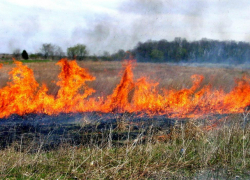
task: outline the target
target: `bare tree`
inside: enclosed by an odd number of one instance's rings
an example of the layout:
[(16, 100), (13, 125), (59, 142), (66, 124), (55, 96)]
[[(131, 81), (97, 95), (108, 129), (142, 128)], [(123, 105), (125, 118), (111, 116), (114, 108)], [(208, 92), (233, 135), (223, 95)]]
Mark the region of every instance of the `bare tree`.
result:
[(49, 57), (53, 58), (54, 54), (54, 52), (55, 46), (50, 43), (44, 43), (46, 44), (42, 44), (42, 48), (40, 49), (41, 53), (45, 59), (49, 58)]
[(55, 45), (54, 48), (54, 57), (55, 55), (56, 59), (60, 59), (64, 57), (65, 55), (65, 54), (60, 46)]
[(49, 58), (54, 59), (60, 59), (65, 56), (65, 54), (60, 46), (54, 44), (48, 43), (44, 43), (46, 44), (42, 44), (42, 46), (40, 50), (40, 52), (45, 59)]

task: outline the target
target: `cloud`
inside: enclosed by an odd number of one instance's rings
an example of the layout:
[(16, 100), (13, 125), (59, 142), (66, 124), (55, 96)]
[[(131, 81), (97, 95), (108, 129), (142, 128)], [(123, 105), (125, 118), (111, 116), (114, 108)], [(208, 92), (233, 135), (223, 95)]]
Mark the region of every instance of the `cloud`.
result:
[(84, 25), (77, 25), (73, 30), (71, 35), (71, 39), (74, 44), (78, 43), (82, 43), (87, 45), (88, 49), (93, 53), (101, 54), (103, 51), (107, 50), (111, 51), (114, 49), (113, 44), (116, 44), (116, 36), (121, 37), (122, 35), (117, 30), (117, 28), (120, 24), (117, 22), (115, 17), (110, 16), (107, 14), (97, 14), (99, 15), (95, 16), (84, 23)]
[(162, 12), (164, 5), (163, 0), (127, 0), (120, 5), (119, 10), (124, 11), (122, 12), (134, 13), (138, 14), (137, 13), (145, 15), (146, 14), (158, 14), (162, 13)]

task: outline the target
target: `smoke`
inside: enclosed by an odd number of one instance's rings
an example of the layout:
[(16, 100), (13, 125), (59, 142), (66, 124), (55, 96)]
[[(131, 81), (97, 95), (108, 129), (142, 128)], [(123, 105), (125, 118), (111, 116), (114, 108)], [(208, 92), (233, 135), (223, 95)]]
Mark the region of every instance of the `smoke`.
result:
[(15, 27), (13, 36), (9, 39), (8, 44), (8, 48), (10, 51), (11, 54), (15, 49), (19, 49), (22, 50), (27, 48), (28, 47), (34, 47), (36, 46), (33, 40), (34, 40), (33, 38), (37, 35), (40, 30), (40, 24), (39, 17), (37, 16), (30, 16), (24, 19), (23, 19), (16, 24)]
[(99, 49), (108, 40), (110, 33), (111, 35), (112, 20), (107, 16), (101, 16), (92, 19), (88, 21), (86, 26), (85, 27), (81, 26), (78, 26), (73, 29), (71, 40), (76, 41), (86, 42), (88, 47), (91, 49)]
[(121, 13), (131, 13), (136, 15), (134, 20), (132, 21), (131, 26), (132, 24), (130, 31), (131, 41), (132, 39), (134, 45), (135, 44), (139, 41), (146, 40), (151, 37), (149, 35), (150, 33), (151, 32), (155, 32), (155, 25), (158, 23), (160, 16), (163, 12), (163, 2), (160, 0), (150, 1), (152, 0), (139, 0), (135, 1), (131, 0), (129, 0), (120, 5), (120, 9)]
[(74, 42), (86, 44), (88, 48), (92, 54), (102, 54), (105, 50), (113, 53), (121, 49), (127, 50), (134, 48), (139, 41), (145, 41), (154, 36), (155, 28), (158, 28), (157, 25), (161, 20), (160, 15), (165, 12), (164, 5), (163, 1), (159, 0), (152, 1), (150, 0), (128, 0), (121, 2), (117, 8), (116, 13), (107, 13), (99, 14), (87, 21), (85, 25), (79, 25), (74, 28), (72, 32), (71, 39)]
[(110, 41), (110, 37), (115, 34), (116, 34), (115, 29), (112, 18), (106, 15), (101, 15), (103, 16), (97, 16), (88, 21), (87, 21), (85, 26), (79, 25), (81, 26), (76, 26), (73, 30), (71, 37), (72, 42), (76, 43), (82, 43), (86, 44), (88, 49), (93, 53), (101, 53), (101, 49), (103, 52), (105, 49), (105, 45), (108, 43), (112, 44)]
[(146, 41), (150, 39), (159, 36), (165, 37), (160, 32), (162, 28), (161, 25), (164, 20), (164, 19), (168, 21), (169, 20), (164, 18), (164, 14), (168, 14), (173, 4), (172, 4), (171, 0), (166, 3), (165, 4), (163, 0), (127, 0), (120, 5), (119, 10), (121, 14), (132, 14), (134, 18), (133, 19), (129, 27), (128, 32), (128, 36), (127, 40), (130, 41), (126, 44), (129, 44), (130, 48), (134, 47), (138, 42), (142, 41)]
[(8, 48), (12, 54), (15, 49), (19, 49), (21, 45), (20, 41), (18, 41), (14, 38), (11, 38), (8, 43)]
[(74, 42), (82, 43), (86, 44), (92, 54), (101, 54), (104, 50), (113, 53), (121, 49), (128, 50), (133, 48), (140, 42), (144, 42), (151, 39), (154, 40), (158, 40), (163, 39), (172, 40), (176, 37), (182, 37), (193, 40), (201, 39), (202, 37), (206, 37), (207, 32), (203, 32), (204, 28), (210, 29), (206, 25), (205, 17), (208, 12), (208, 4), (204, 1), (194, 0), (181, 2), (172, 0), (165, 1), (161, 0), (125, 0), (120, 3), (116, 9), (116, 13), (106, 13), (98, 14), (92, 19), (87, 21), (85, 25), (78, 25), (73, 29), (71, 39)]

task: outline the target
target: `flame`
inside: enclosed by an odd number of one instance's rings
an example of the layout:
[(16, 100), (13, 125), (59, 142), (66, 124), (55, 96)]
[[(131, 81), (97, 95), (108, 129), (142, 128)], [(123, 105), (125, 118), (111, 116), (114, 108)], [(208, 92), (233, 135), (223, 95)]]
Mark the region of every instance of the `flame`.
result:
[(108, 96), (107, 100), (105, 104), (104, 108), (106, 112), (110, 112), (108, 111), (115, 112), (113, 111), (119, 112), (128, 111), (130, 108), (129, 98), (129, 94), (132, 90), (134, 87), (133, 77), (132, 66), (132, 61), (128, 61), (120, 83), (114, 90), (112, 94), (113, 95)]
[[(134, 61), (127, 61), (124, 66), (124, 71), (120, 82), (109, 96), (95, 98), (90, 96), (96, 91), (86, 85), (86, 81), (95, 81), (95, 77), (90, 74), (86, 69), (79, 67), (75, 61), (70, 61), (63, 59), (57, 63), (61, 68), (61, 72), (58, 76), (57, 86), (60, 86), (56, 96), (48, 94), (48, 89), (46, 84), (39, 85), (35, 78), (32, 70), (18, 61), (14, 61), (16, 66), (9, 72), (10, 80), (5, 87), (0, 88), (0, 118), (8, 117), (12, 114), (22, 115), (32, 113), (43, 113), (51, 115), (61, 113), (89, 112), (96, 111), (107, 113), (108, 112), (117, 112), (121, 113), (126, 112), (139, 114), (144, 113), (151, 115), (159, 114), (171, 117), (197, 117), (212, 114), (220, 114), (239, 113), (244, 112), (245, 108), (250, 105), (250, 79), (244, 76), (236, 81), (236, 85), (231, 91), (227, 93), (222, 90), (215, 90), (209, 85), (201, 86), (204, 77), (200, 75), (194, 75), (191, 77), (193, 84), (191, 88), (178, 90), (172, 89), (158, 88), (159, 83), (150, 80), (144, 77), (135, 80), (133, 76), (133, 71)], [(0, 68), (3, 66), (0, 63)]]

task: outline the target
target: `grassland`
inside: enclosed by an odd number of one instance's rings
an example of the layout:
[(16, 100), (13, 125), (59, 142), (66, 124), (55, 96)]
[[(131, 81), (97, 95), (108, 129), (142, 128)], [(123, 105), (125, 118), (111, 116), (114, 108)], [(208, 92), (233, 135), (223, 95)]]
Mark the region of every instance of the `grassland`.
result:
[[(104, 143), (99, 143), (93, 138), (90, 143), (76, 146), (66, 143), (60, 145), (57, 149), (48, 151), (42, 149), (42, 142), (40, 147), (36, 147), (31, 143), (29, 147), (22, 148), (22, 141), (15, 142), (5, 149), (0, 150), (0, 178), (3, 179), (168, 179), (185, 179), (189, 178), (194, 179), (233, 179), (237, 178), (244, 179), (248, 179), (250, 175), (250, 125), (244, 126), (243, 121), (249, 121), (249, 116), (247, 111), (243, 114), (233, 114), (221, 120), (217, 127), (206, 130), (204, 124), (209, 124), (210, 119), (205, 117), (202, 119), (191, 119), (185, 124), (179, 124), (173, 127), (169, 133), (162, 131), (156, 131), (148, 132), (147, 136), (143, 136), (143, 129), (139, 129), (139, 133), (136, 139), (129, 138), (120, 145), (112, 141), (112, 134), (116, 132), (121, 132), (130, 133), (130, 127), (121, 123), (117, 128), (104, 133), (105, 139)], [(249, 74), (248, 70), (235, 69), (175, 66), (164, 64), (158, 64), (138, 63), (134, 70), (136, 79), (142, 76), (148, 77), (155, 82), (159, 82), (160, 87), (180, 89), (189, 87), (193, 84), (190, 78), (191, 74), (201, 74), (205, 76), (204, 84), (211, 83), (214, 88), (222, 88), (227, 91), (233, 88), (235, 78), (239, 78), (244, 74)], [(95, 96), (111, 94), (112, 90), (120, 81), (122, 65), (120, 62), (88, 62), (78, 62), (79, 65), (88, 69), (90, 73), (96, 77), (95, 81), (87, 84), (97, 90)], [(31, 62), (27, 64), (34, 72), (36, 78), (39, 83), (46, 83), (49, 89), (49, 93), (56, 95), (58, 88), (55, 83), (57, 79), (60, 69), (54, 62), (45, 62), (41, 63)], [(8, 82), (8, 73), (15, 64), (5, 64), (0, 71), (0, 87), (3, 87)]]

